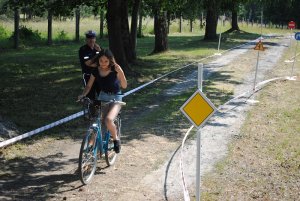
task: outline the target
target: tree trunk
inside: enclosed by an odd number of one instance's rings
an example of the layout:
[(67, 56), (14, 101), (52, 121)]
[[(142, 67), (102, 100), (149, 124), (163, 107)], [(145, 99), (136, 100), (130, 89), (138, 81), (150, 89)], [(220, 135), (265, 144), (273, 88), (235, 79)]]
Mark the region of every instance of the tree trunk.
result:
[(201, 15), (199, 20), (200, 22), (200, 30), (202, 30), (204, 26), (203, 19), (203, 12), (201, 12)]
[(19, 48), (19, 19), (20, 21), (19, 12), (19, 8), (15, 7), (14, 14), (14, 48), (17, 49)]
[(131, 37), (129, 30), (128, 13), (128, 0), (122, 0), (121, 13), (121, 32), (123, 43), (124, 51), (126, 56), (127, 62), (132, 63), (134, 60), (134, 56), (132, 44)]
[(167, 15), (166, 11), (160, 12), (158, 9), (155, 13), (154, 22), (155, 41), (155, 47), (152, 53), (157, 53), (165, 51), (168, 49), (168, 45), (167, 30)]
[(79, 27), (80, 23), (80, 10), (78, 7), (75, 12), (76, 17), (75, 15), (76, 20), (74, 21), (76, 21), (75, 24), (76, 29), (75, 33), (76, 31), (75, 36), (76, 36), (75, 39), (76, 42), (79, 42), (79, 34), (80, 30), (79, 29), (80, 25)]
[(109, 42), (109, 47), (113, 53), (118, 64), (122, 67), (125, 72), (125, 73), (130, 71), (129, 66), (125, 55), (121, 30), (122, 32), (121, 26), (122, 20), (121, 22), (122, 15), (121, 17), (122, 7), (122, 1), (124, 0), (109, 0), (108, 2), (107, 15), (106, 13), (107, 19), (108, 30)]
[(33, 16), (33, 14), (31, 10), (28, 12), (28, 19), (29, 21), (32, 20)]
[(190, 32), (193, 32), (193, 19), (190, 19)]
[(170, 12), (167, 12), (167, 34), (171, 33), (170, 32), (171, 18)]
[(100, 38), (103, 38), (104, 32), (104, 11), (105, 10), (101, 9), (100, 14)]
[(48, 39), (47, 43), (48, 45), (52, 45), (52, 12), (50, 9), (48, 12)]
[(137, 35), (137, 31), (138, 17), (140, 4), (140, 0), (135, 0), (134, 3), (132, 12), (131, 27), (131, 34), (130, 32), (131, 36), (132, 48), (133, 58), (135, 61), (136, 57), (136, 51)]
[(234, 8), (237, 6), (233, 5), (232, 12), (232, 20), (231, 27), (231, 31), (235, 31), (235, 30), (239, 31), (240, 30), (238, 24), (238, 11), (237, 9), (239, 8)]
[(179, 25), (179, 33), (182, 33), (182, 14), (180, 14)]
[(206, 10), (207, 10), (206, 19), (205, 35), (204, 40), (214, 40), (218, 38), (217, 35), (217, 29), (218, 13), (218, 9), (217, 2), (215, 2), (211, 0), (212, 3), (210, 3)]
[(140, 2), (139, 17), (138, 28), (138, 32), (137, 37), (141, 38), (143, 34), (142, 33), (142, 22), (143, 18), (142, 5), (143, 2)]

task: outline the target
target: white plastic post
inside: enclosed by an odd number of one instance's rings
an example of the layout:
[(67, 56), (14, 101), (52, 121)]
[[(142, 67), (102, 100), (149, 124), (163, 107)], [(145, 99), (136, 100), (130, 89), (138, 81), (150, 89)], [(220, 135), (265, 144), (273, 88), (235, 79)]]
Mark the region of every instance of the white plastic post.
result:
[(296, 56), (297, 52), (298, 45), (298, 41), (297, 39), (297, 44), (295, 50), (293, 64), (292, 66), (291, 77), (292, 80), (293, 74), (294, 69), (296, 58), (297, 54)]
[(219, 52), (221, 40), (221, 37), (222, 31), (220, 30), (219, 38), (218, 49), (218, 54)]
[[(253, 91), (255, 91), (256, 82), (258, 69), (259, 59), (260, 54), (260, 50), (256, 50), (258, 51), (257, 58), (256, 68), (255, 72), (255, 76), (253, 88)], [(262, 34), (263, 20), (263, 10), (261, 10), (261, 38), (260, 38), (262, 41)]]
[[(200, 181), (201, 183), (200, 176), (200, 168), (201, 160), (200, 162), (201, 154), (201, 134), (200, 127), (197, 131), (197, 152), (196, 169), (196, 201), (200, 201), (200, 197), (201, 193), (200, 188)], [(202, 64), (198, 64), (198, 88), (201, 92), (202, 90), (203, 72), (203, 64), (201, 63)]]
[(222, 55), (219, 51), (220, 51), (220, 47), (221, 39), (222, 31), (223, 21), (223, 17), (222, 15), (220, 30), (219, 38), (218, 45), (218, 52), (214, 54), (219, 56)]

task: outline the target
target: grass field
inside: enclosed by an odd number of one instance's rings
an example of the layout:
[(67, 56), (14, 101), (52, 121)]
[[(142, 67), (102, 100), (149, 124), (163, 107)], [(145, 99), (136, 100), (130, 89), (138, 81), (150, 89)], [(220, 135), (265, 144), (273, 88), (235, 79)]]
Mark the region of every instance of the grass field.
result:
[[(56, 38), (58, 34), (63, 30), (71, 40), (75, 38), (75, 20), (68, 19), (64, 21), (53, 20), (53, 37)], [(33, 30), (37, 30), (41, 33), (43, 37), (47, 38), (47, 20), (38, 18), (34, 21), (20, 21), (20, 26), (25, 26)], [(80, 18), (80, 35), (83, 36), (85, 31), (92, 29), (96, 30), (98, 32), (100, 29), (100, 22), (98, 17), (96, 18)], [(203, 35), (205, 31), (205, 27), (202, 29), (200, 29), (200, 20), (193, 21), (193, 33), (190, 32), (190, 22), (187, 20), (182, 20), (182, 32), (188, 34), (197, 34)], [(260, 33), (260, 24), (253, 23), (255, 24), (240, 22), (239, 27), (243, 30), (247, 32)], [(143, 19), (143, 23), (142, 29), (144, 35), (153, 35), (153, 19), (148, 17)], [(8, 32), (9, 36), (13, 31), (14, 27), (13, 20), (0, 20), (0, 26), (4, 27)], [(283, 29), (279, 28), (269, 28), (269, 24), (268, 26), (263, 26), (264, 34), (271, 33), (286, 33), (286, 28)], [(179, 19), (171, 20), (170, 29), (170, 34), (174, 34), (179, 33)], [(216, 32), (224, 32), (230, 28), (230, 21), (226, 21), (223, 25), (220, 21)], [(104, 28), (104, 33), (107, 33), (105, 24)]]
[[(80, 44), (71, 42), (66, 42), (56, 43), (51, 47), (44, 45), (24, 46), (18, 50), (10, 49), (1, 52), (0, 59), (0, 86), (1, 96), (0, 108), (2, 117), (15, 123), (22, 132), (31, 130), (74, 113), (80, 110), (80, 106), (74, 102), (77, 95), (81, 93), (82, 88), (81, 77), (81, 72), (78, 59), (78, 49), (83, 42)], [(211, 42), (207, 42), (203, 41), (203, 31), (197, 30), (193, 33), (187, 32), (188, 28), (187, 22), (184, 22), (184, 32), (180, 33), (176, 32), (178, 23), (172, 22), (171, 31), (169, 38), (169, 51), (161, 54), (153, 55), (149, 55), (154, 46), (154, 35), (147, 35), (142, 38), (138, 39), (137, 46), (138, 61), (130, 67), (134, 70), (140, 73), (140, 77), (128, 77), (129, 85), (128, 90), (129, 90), (160, 75), (192, 62), (197, 61), (202, 58), (216, 52), (218, 46), (217, 41)], [(251, 33), (246, 31), (227, 34), (222, 34), (223, 38), (221, 46), (221, 51), (230, 48), (258, 37), (261, 28), (251, 28)], [(54, 31), (63, 29), (72, 36), (72, 22), (54, 22)], [(40, 32), (45, 36), (46, 21), (23, 24), (29, 27)], [(90, 19), (83, 19), (81, 22), (81, 32), (97, 26), (98, 20)], [(108, 47), (107, 37), (97, 41), (104, 47)], [(12, 23), (2, 22), (2, 26), (11, 31)], [(148, 19), (143, 25), (151, 26), (152, 21)], [(267, 29), (263, 29), (265, 33), (272, 30)], [(227, 22), (226, 29), (229, 28)], [(278, 31), (283, 33), (283, 29)]]

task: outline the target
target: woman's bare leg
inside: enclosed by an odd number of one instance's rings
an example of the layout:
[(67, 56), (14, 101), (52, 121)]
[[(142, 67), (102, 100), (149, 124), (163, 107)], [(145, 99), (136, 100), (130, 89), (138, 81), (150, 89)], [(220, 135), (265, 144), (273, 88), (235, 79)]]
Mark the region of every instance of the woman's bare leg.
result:
[(118, 114), (121, 109), (121, 106), (119, 104), (116, 104), (112, 105), (107, 114), (105, 119), (105, 123), (107, 128), (110, 132), (113, 139), (113, 140), (117, 140), (117, 129), (115, 123), (114, 125), (114, 121)]

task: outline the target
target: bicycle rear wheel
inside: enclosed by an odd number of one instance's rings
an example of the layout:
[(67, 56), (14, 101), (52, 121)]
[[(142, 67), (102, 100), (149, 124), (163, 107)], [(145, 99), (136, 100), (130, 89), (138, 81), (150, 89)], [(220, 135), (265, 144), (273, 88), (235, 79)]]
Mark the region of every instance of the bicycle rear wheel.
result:
[[(108, 144), (108, 148), (106, 152), (105, 151), (105, 156), (106, 164), (109, 166), (113, 165), (115, 162), (117, 158), (117, 154), (114, 150), (114, 145), (113, 140), (114, 139), (110, 138)], [(116, 116), (118, 117), (114, 121), (117, 128), (117, 137), (120, 141), (120, 145), (121, 143), (121, 120), (120, 116)]]
[[(96, 145), (97, 133), (92, 130), (89, 130), (87, 134), (83, 139), (80, 150), (79, 157), (79, 162), (78, 166), (79, 172), (79, 176), (82, 183), (86, 185), (87, 184), (91, 181), (94, 174), (96, 170), (97, 160), (97, 147)], [(92, 145), (89, 144), (93, 141)]]

